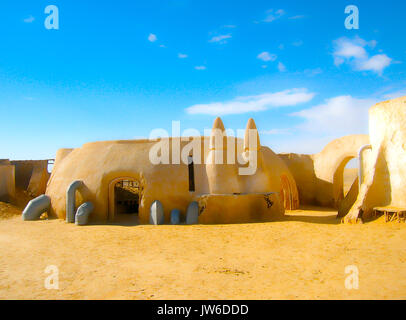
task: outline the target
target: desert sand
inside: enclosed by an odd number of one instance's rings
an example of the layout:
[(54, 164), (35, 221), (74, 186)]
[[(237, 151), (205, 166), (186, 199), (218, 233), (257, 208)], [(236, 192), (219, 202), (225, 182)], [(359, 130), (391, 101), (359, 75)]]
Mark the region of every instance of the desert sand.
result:
[[(81, 228), (58, 219), (32, 222), (22, 222), (20, 210), (10, 205), (1, 204), (0, 225), (0, 299), (406, 299), (406, 252), (403, 245), (406, 239), (406, 223), (383, 223), (382, 218), (363, 225), (342, 225), (335, 219), (336, 211), (317, 208), (308, 208), (288, 212), (285, 220), (268, 223), (229, 225), (162, 226), (135, 225), (136, 221), (129, 217), (113, 225), (90, 225)], [(345, 289), (345, 268), (349, 264), (359, 268), (359, 290), (349, 290)], [(49, 264), (59, 267), (59, 290), (46, 290), (43, 284), (48, 275), (44, 271)]]

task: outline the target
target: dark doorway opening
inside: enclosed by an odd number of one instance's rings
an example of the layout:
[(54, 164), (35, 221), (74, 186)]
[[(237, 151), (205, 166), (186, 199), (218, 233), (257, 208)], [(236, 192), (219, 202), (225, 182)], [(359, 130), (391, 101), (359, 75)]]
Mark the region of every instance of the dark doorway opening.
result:
[(189, 183), (189, 192), (195, 192), (195, 184), (194, 171), (194, 167), (193, 156), (188, 156), (188, 165)]
[(131, 215), (133, 214), (138, 215), (139, 211), (140, 195), (140, 190), (138, 181), (128, 180), (123, 180), (116, 183), (114, 187), (115, 197), (115, 214), (127, 214)]

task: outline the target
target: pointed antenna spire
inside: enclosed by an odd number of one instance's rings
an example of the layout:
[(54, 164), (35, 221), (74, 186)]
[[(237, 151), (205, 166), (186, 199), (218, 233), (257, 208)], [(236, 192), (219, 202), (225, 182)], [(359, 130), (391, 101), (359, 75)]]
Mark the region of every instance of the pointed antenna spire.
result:
[(211, 133), (210, 140), (210, 150), (214, 150), (219, 149), (219, 143), (223, 142), (223, 144), (220, 149), (225, 149), (227, 146), (227, 138), (224, 125), (220, 117), (217, 117), (214, 122)]
[[(246, 128), (244, 139), (244, 151), (256, 151), (260, 150), (261, 144), (260, 146), (260, 141), (258, 131), (255, 122), (251, 117), (248, 121)], [(256, 133), (256, 146), (253, 145), (254, 141), (251, 141), (251, 144), (249, 139), (250, 137), (250, 132), (251, 130), (255, 130), (256, 131), (252, 131), (255, 135)]]

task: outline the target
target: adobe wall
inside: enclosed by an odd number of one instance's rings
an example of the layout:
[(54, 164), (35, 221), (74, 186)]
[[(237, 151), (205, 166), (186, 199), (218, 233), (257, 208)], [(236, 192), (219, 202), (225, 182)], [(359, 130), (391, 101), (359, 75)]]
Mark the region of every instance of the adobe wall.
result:
[[(7, 164), (0, 164), (0, 201), (7, 202), (8, 202), (15, 198), (15, 168), (13, 165)], [(7, 163), (4, 160), (3, 163)]]
[[(71, 182), (78, 180), (82, 180), (85, 186), (77, 192), (77, 206), (86, 201), (90, 201), (96, 206), (91, 218), (95, 220), (107, 220), (109, 216), (109, 184), (116, 179), (125, 177), (139, 181), (142, 194), (139, 210), (140, 219), (142, 223), (148, 223), (149, 218), (149, 208), (153, 201), (158, 200), (163, 204), (166, 216), (169, 217), (170, 210), (177, 208), (185, 211), (192, 198), (192, 194), (189, 193), (187, 164), (173, 165), (152, 165), (149, 159), (149, 151), (156, 142), (145, 140), (131, 141), (113, 141), (89, 143), (80, 148), (69, 151), (62, 159), (57, 157), (46, 192), (51, 198), (51, 213), (63, 219), (65, 218), (66, 191)], [(197, 192), (207, 192), (208, 186), (201, 167), (196, 165), (195, 172)], [(166, 139), (165, 144), (171, 149), (170, 141)]]
[(205, 195), (198, 198), (200, 214), (199, 219), (199, 223), (204, 224), (221, 224), (244, 223), (274, 221), (284, 216), (284, 210), (280, 201), (279, 195), (276, 193), (265, 194), (253, 193), (252, 194), (230, 195)]
[[(106, 220), (109, 216), (109, 187), (113, 180), (125, 177), (139, 181), (142, 190), (141, 202), (139, 208), (140, 223), (148, 223), (150, 207), (153, 201), (158, 200), (163, 204), (165, 215), (165, 220), (169, 221), (170, 211), (177, 208), (184, 214), (190, 202), (197, 200), (200, 195), (209, 194), (210, 190), (207, 168), (203, 161), (207, 158), (209, 150), (205, 150), (203, 142), (201, 148), (201, 164), (195, 164), (195, 192), (189, 192), (188, 166), (182, 162), (178, 164), (163, 164), (153, 165), (149, 158), (149, 150), (158, 142), (146, 140), (132, 140), (128, 141), (111, 141), (88, 143), (77, 149), (66, 151), (57, 151), (64, 156), (57, 158), (46, 192), (51, 199), (51, 213), (64, 220), (66, 213), (66, 191), (69, 185), (76, 180), (82, 180), (85, 186), (77, 192), (76, 207), (86, 201), (91, 201), (95, 207), (91, 220)], [(219, 177), (223, 182), (231, 178), (239, 184), (241, 192), (279, 192), (281, 188), (281, 175), (285, 174), (296, 191), (296, 184), (288, 168), (279, 157), (268, 148), (262, 146), (259, 155), (262, 164), (255, 175), (231, 177), (223, 174)], [(161, 140), (162, 144), (168, 147), (172, 155), (172, 138)], [(180, 148), (183, 148), (188, 142), (183, 141)], [(223, 193), (229, 193), (225, 189)], [(242, 143), (240, 138), (238, 144)]]
[(314, 155), (314, 162), (315, 174), (318, 180), (318, 190), (319, 188), (318, 200), (324, 205), (328, 205), (337, 208), (339, 207), (340, 203), (344, 198), (343, 189), (343, 175), (346, 164), (353, 158), (358, 158), (358, 152), (362, 146), (369, 144), (369, 135), (349, 135), (332, 141), (319, 153)]
[(400, 98), (379, 103), (372, 107), (369, 111), (369, 126), (372, 149), (368, 158), (368, 162), (365, 167), (365, 177), (362, 183), (358, 197), (347, 216), (344, 219), (345, 222), (354, 223), (360, 218), (365, 220), (371, 217), (374, 207), (389, 206), (406, 207), (406, 96)]
[(33, 170), (27, 190), (28, 194), (33, 197), (37, 197), (45, 193), (48, 180), (50, 175), (47, 170), (46, 168), (34, 166)]
[(28, 186), (29, 186), (31, 177), (34, 170), (34, 168), (42, 168), (47, 169), (48, 164), (48, 160), (18, 160), (14, 161), (11, 161), (11, 164), (15, 166), (15, 186), (23, 190), (27, 190)]
[(289, 153), (291, 154), (279, 154), (279, 156), (285, 163), (289, 169), (295, 181), (299, 195), (300, 203), (304, 205), (314, 205), (318, 204), (317, 199), (317, 188), (316, 190), (317, 182), (317, 178), (315, 174), (313, 155), (308, 155)]
[(344, 198), (343, 189), (343, 176), (345, 165), (353, 158), (357, 158), (359, 149), (364, 145), (369, 144), (369, 139), (368, 135), (350, 135), (332, 141), (319, 153), (313, 155), (289, 154), (279, 154), (279, 157), (286, 163), (296, 182), (301, 203), (308, 205), (318, 205), (327, 207), (338, 208), (341, 202)]

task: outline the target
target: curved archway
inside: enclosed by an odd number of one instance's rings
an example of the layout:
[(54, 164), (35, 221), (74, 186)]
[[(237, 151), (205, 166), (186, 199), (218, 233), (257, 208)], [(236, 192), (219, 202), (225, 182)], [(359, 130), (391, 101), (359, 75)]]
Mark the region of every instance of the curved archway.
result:
[(350, 135), (333, 140), (319, 153), (314, 155), (314, 169), (317, 178), (332, 183), (334, 178), (334, 174), (343, 162), (349, 159), (358, 157), (359, 149), (364, 145), (369, 143), (369, 135)]
[(314, 171), (316, 178), (316, 200), (318, 205), (329, 206), (337, 208), (344, 198), (343, 185), (343, 176), (345, 167), (350, 160), (354, 158), (358, 158), (358, 150), (364, 145), (369, 143), (369, 135), (351, 135), (339, 138), (332, 141), (319, 153), (313, 155), (314, 161)]
[(299, 201), (298, 194), (296, 186), (292, 186), (287, 176), (282, 174), (281, 179), (281, 185), (280, 196), (281, 202), (286, 210), (295, 210), (299, 208)]
[(139, 181), (132, 177), (120, 177), (113, 180), (109, 183), (108, 198), (108, 220), (113, 221), (118, 213), (138, 213), (139, 204), (140, 204), (142, 195), (141, 191), (141, 187)]
[(334, 172), (333, 179), (333, 189), (334, 203), (336, 208), (338, 208), (340, 204), (344, 199), (345, 198), (344, 191), (344, 172), (345, 168), (349, 161), (357, 157), (353, 155), (350, 155), (341, 160), (341, 161)]

